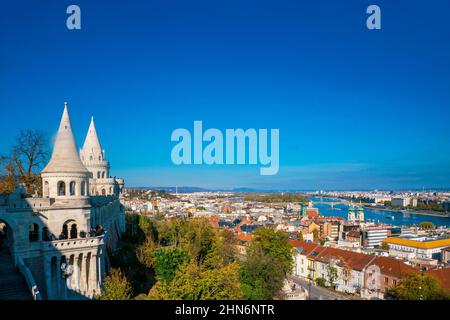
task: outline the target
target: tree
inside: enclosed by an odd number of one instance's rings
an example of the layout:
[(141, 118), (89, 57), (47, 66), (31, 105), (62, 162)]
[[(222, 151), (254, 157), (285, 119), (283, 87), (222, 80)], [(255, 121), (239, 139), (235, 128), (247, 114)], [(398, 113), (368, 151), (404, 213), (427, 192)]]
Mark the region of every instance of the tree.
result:
[(180, 267), (171, 282), (159, 281), (150, 291), (149, 298), (159, 300), (180, 300), (218, 300), (241, 299), (242, 295), (239, 279), (239, 269), (236, 263), (231, 263), (221, 268), (215, 269), (206, 269), (193, 261)]
[(154, 251), (153, 257), (154, 261), (154, 266), (156, 277), (158, 281), (164, 281), (167, 283), (171, 282), (177, 270), (181, 265), (189, 260), (188, 254), (180, 248), (172, 247), (161, 247)]
[(245, 299), (260, 299), (264, 300), (278, 297), (283, 286), (286, 275), (292, 271), (293, 262), (292, 249), (289, 242), (289, 238), (286, 233), (268, 228), (259, 228), (254, 233), (255, 237), (251, 242), (247, 250), (247, 254), (245, 260), (241, 262), (240, 275), (242, 289)]
[(282, 263), (265, 254), (260, 250), (253, 250), (255, 251), (248, 252), (245, 260), (241, 262), (240, 273), (240, 278), (242, 290), (245, 299), (256, 300), (265, 300), (272, 299), (278, 295), (284, 284), (285, 274)]
[(313, 234), (313, 239), (314, 241), (318, 241), (319, 239), (319, 231), (316, 227), (315, 230), (314, 228), (312, 232)]
[(289, 242), (289, 238), (288, 234), (284, 232), (279, 230), (275, 231), (274, 229), (270, 228), (257, 228), (254, 233), (255, 238), (250, 244), (250, 251), (253, 245), (256, 250), (261, 249), (263, 253), (269, 255), (274, 259), (282, 263), (283, 267), (284, 273), (289, 274), (291, 273), (293, 266), (293, 258), (292, 247)]
[(101, 300), (127, 300), (131, 299), (131, 293), (132, 289), (126, 277), (122, 274), (121, 269), (111, 268), (108, 276), (106, 277), (102, 292), (99, 298)]
[(380, 246), (380, 249), (387, 251), (389, 250), (389, 247), (388, 243), (384, 242), (382, 242)]
[(389, 294), (396, 299), (401, 300), (446, 300), (450, 299), (450, 295), (444, 291), (441, 287), (439, 283), (434, 277), (427, 275), (423, 275), (416, 273), (410, 273), (405, 275), (401, 283), (397, 286), (389, 290)]
[(140, 245), (136, 248), (136, 255), (140, 263), (141, 263), (147, 267), (151, 269), (154, 265), (154, 253), (157, 247), (157, 246), (153, 240), (150, 236), (148, 236), (145, 242)]
[(303, 234), (300, 232), (298, 232), (297, 235), (297, 239), (301, 241), (304, 241)]
[(430, 230), (435, 229), (435, 225), (431, 222), (424, 221), (424, 222), (419, 223), (419, 228), (421, 229)]
[(330, 287), (335, 288), (336, 283), (335, 283), (338, 278), (338, 269), (330, 264), (328, 264), (327, 267), (327, 281)]
[(49, 154), (46, 137), (41, 131), (28, 129), (26, 130), (21, 130), (9, 155), (3, 156), (0, 162), (3, 166), (3, 171), (7, 172), (6, 176), (15, 177), (16, 182), (25, 183), (28, 193), (33, 193), (40, 190), (40, 180), (37, 171), (42, 168), (48, 159)]

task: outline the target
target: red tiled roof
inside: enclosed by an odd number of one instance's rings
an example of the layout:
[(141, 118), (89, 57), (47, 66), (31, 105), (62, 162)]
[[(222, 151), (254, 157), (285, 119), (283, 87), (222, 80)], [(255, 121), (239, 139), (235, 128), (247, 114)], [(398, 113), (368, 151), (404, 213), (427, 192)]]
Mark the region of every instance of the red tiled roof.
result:
[(253, 236), (248, 234), (240, 233), (239, 232), (236, 236), (237, 239), (240, 240), (244, 242), (248, 242), (252, 240), (253, 240)]
[(397, 278), (401, 278), (407, 273), (418, 272), (418, 270), (408, 265), (397, 259), (381, 256), (377, 256), (374, 261), (371, 262), (370, 265), (377, 265), (380, 269), (380, 273)]
[(345, 264), (352, 269), (361, 271), (374, 257), (373, 255), (370, 255), (336, 248), (328, 247), (324, 250), (318, 255), (317, 260), (328, 263), (332, 260), (336, 260), (341, 261), (339, 265)]
[[(297, 240), (291, 240), (290, 242), (293, 247), (297, 249), (299, 253), (300, 253), (303, 255), (307, 255), (311, 253), (311, 251), (317, 247), (319, 247), (321, 246), (317, 243), (308, 242)], [(300, 250), (301, 248), (301, 251), (298, 250)]]
[(440, 284), (442, 288), (443, 289), (449, 293), (450, 293), (450, 267), (447, 268), (437, 269), (426, 271), (427, 274), (432, 276), (436, 278)]

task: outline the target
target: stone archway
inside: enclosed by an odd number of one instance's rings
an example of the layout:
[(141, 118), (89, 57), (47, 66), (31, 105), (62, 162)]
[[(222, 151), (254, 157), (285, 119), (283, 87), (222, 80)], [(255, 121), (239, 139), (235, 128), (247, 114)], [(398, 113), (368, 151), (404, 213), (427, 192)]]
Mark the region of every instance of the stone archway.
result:
[(0, 218), (0, 250), (2, 250), (6, 249), (11, 252), (14, 247), (14, 228), (5, 220)]

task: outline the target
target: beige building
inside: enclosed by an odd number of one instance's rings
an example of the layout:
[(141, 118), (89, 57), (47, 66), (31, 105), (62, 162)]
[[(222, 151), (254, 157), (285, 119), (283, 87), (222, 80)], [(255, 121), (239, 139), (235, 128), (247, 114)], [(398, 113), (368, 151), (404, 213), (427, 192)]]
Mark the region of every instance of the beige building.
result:
[[(13, 194), (0, 194), (0, 234), (3, 244), (0, 250), (1, 269), (2, 275), (0, 279), (0, 299), (18, 299), (27, 295), (36, 299), (87, 299), (99, 294), (104, 275), (106, 263), (106, 247), (114, 249), (121, 233), (124, 229), (124, 209), (121, 203), (120, 186), (99, 196), (98, 190), (104, 188), (103, 178), (97, 180), (93, 175), (94, 163), (83, 162), (78, 153), (66, 104), (65, 105), (50, 161), (41, 173), (43, 188), (43, 198), (28, 196), (23, 187), (18, 186)], [(98, 156), (98, 149), (91, 144), (96, 142), (90, 130), (83, 153), (89, 155), (89, 151)], [(19, 282), (14, 282), (17, 276), (16, 266), (29, 292), (22, 292)], [(109, 169), (109, 164), (104, 161), (104, 155), (95, 165), (102, 163), (102, 170)], [(115, 180), (107, 185), (117, 184), (123, 187), (123, 180), (119, 182)]]

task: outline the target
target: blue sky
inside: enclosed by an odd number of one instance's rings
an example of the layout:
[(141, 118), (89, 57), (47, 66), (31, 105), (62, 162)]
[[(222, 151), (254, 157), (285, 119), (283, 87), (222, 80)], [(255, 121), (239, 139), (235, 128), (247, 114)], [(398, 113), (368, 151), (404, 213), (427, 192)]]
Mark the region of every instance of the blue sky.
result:
[[(448, 144), (450, 133), (450, 2), (446, 0), (416, 1), (366, 1), (360, 0), (338, 1), (261, 0), (193, 1), (26, 1), (2, 1), (0, 10), (0, 105), (2, 116), (0, 131), (0, 151), (8, 150), (20, 128), (40, 128), (52, 137), (57, 129), (64, 101), (68, 101), (78, 145), (82, 145), (91, 115), (95, 117), (98, 132), (114, 175), (123, 176), (129, 186), (154, 186), (247, 187), (269, 189), (450, 188), (450, 151)], [(280, 132), (280, 172), (274, 176), (259, 176), (259, 166), (176, 166), (171, 163), (170, 153), (174, 143), (170, 141), (171, 132), (177, 128), (193, 129), (193, 120), (202, 120), (204, 128), (278, 128)], [(380, 5), (382, 15), (382, 30), (370, 31), (365, 27), (366, 7), (371, 4)], [(66, 27), (66, 7), (75, 3), (81, 7), (81, 30), (70, 31)]]

